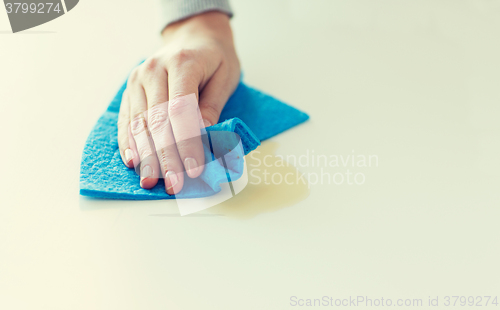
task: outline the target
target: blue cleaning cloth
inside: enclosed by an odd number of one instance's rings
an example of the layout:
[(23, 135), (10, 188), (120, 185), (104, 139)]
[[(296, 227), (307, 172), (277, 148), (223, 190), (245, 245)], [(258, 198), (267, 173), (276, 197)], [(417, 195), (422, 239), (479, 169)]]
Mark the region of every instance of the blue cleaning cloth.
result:
[[(227, 181), (227, 177), (216, 160), (207, 164), (201, 176), (196, 179), (185, 178), (185, 184), (180, 193), (175, 196), (171, 196), (166, 193), (163, 179), (152, 189), (142, 189), (139, 184), (140, 178), (133, 169), (129, 169), (123, 164), (119, 151), (117, 137), (117, 121), (122, 95), (126, 87), (126, 82), (118, 92), (106, 111), (99, 119), (86, 141), (82, 158), (80, 180), (80, 194), (98, 198), (141, 200), (206, 197), (220, 190), (219, 184)], [(309, 119), (308, 115), (274, 98), (248, 86), (241, 82), (226, 104), (220, 116), (219, 123), (206, 129), (208, 133), (219, 131), (233, 132), (239, 135), (242, 145), (242, 153), (247, 154), (260, 145), (260, 141), (267, 139), (303, 122)], [(237, 169), (233, 170), (229, 169), (228, 175), (235, 180), (242, 173)]]

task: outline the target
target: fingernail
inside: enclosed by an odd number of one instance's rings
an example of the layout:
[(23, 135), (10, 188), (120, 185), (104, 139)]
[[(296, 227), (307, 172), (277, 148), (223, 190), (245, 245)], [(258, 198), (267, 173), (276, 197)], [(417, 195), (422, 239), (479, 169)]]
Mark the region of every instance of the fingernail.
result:
[(124, 153), (126, 161), (127, 166), (129, 163), (133, 158), (133, 153), (131, 149), (126, 149)]
[(141, 173), (141, 180), (152, 176), (153, 174), (153, 170), (151, 166), (147, 165), (143, 167)]
[(197, 161), (193, 158), (189, 158), (189, 157), (185, 159), (184, 164), (186, 169), (187, 175), (192, 178), (197, 175), (196, 174), (198, 170), (198, 166)]
[(212, 124), (210, 123), (211, 122), (205, 119), (203, 119), (204, 126), (207, 127), (212, 126)]
[(175, 172), (171, 171), (168, 171), (166, 174), (165, 179), (167, 187), (166, 189), (168, 190), (174, 187), (178, 182), (178, 178)]

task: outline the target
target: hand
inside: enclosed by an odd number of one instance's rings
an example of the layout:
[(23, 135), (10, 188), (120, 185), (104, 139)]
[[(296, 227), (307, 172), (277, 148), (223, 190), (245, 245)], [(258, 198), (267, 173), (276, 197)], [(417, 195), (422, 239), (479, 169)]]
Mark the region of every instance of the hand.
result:
[[(185, 170), (190, 178), (196, 178), (203, 172), (204, 154), (200, 133), (200, 129), (217, 123), (221, 112), (226, 102), (237, 86), (240, 75), (240, 66), (235, 50), (228, 16), (219, 12), (207, 12), (167, 26), (162, 33), (165, 43), (164, 47), (134, 70), (129, 77), (127, 87), (123, 94), (118, 121), (118, 139), (121, 157), (128, 168), (140, 166), (140, 186), (148, 190), (156, 185), (161, 174), (165, 179), (165, 188), (168, 195), (176, 194), (183, 188)], [(177, 147), (164, 148), (173, 145)]]

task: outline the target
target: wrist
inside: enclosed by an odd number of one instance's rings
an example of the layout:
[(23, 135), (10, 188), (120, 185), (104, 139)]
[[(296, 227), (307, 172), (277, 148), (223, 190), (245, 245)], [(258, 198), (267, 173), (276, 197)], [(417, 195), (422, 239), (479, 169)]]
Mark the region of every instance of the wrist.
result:
[(180, 32), (185, 32), (199, 35), (201, 33), (207, 33), (218, 36), (224, 37), (228, 36), (232, 37), (232, 34), (230, 24), (230, 18), (227, 14), (217, 11), (207, 11), (173, 23), (167, 26), (162, 32), (162, 37), (166, 42)]

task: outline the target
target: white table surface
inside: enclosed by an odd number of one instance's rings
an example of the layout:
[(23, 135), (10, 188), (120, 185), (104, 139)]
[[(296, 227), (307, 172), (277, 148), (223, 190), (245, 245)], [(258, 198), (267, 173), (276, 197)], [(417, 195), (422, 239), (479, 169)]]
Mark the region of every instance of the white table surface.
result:
[[(351, 168), (367, 177), (363, 185), (252, 186), (221, 207), (201, 212), (201, 216), (177, 217), (175, 201), (94, 201), (79, 196), (79, 166), (85, 138), (133, 66), (160, 46), (155, 1), (109, 1), (85, 0), (65, 16), (24, 33), (11, 35), (6, 13), (0, 13), (0, 47), (1, 157), (2, 167), (0, 211), (0, 309), (269, 309), (312, 308), (293, 306), (290, 299), (339, 298), (362, 295), (374, 299), (422, 299), (425, 307), (431, 295), (443, 307), (446, 296), (500, 296), (500, 190), (500, 1), (336, 1), (332, 0), (232, 1), (236, 14), (233, 25), (246, 82), (303, 110), (311, 115), (311, 120), (262, 144), (263, 153), (299, 156), (313, 151), (318, 155), (377, 155), (379, 166)], [(286, 171), (317, 176), (322, 167), (298, 167)], [(327, 173), (345, 173), (348, 167), (326, 168)]]

